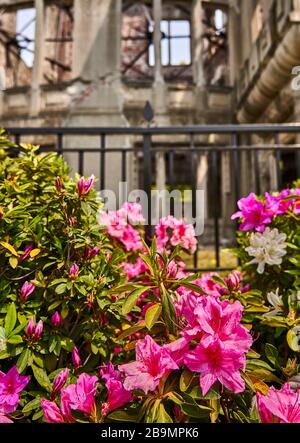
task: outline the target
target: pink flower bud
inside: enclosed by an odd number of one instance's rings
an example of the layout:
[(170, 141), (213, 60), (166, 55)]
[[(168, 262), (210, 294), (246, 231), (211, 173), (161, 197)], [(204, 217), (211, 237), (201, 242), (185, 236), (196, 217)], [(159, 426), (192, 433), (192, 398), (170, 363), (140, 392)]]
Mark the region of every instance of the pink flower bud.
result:
[(60, 327), (62, 322), (62, 319), (60, 314), (57, 310), (52, 316), (50, 319), (50, 321), (52, 325), (52, 326), (56, 327)]
[(79, 268), (77, 264), (75, 263), (74, 263), (69, 270), (69, 277), (72, 279), (76, 279), (79, 273)]
[(31, 317), (27, 325), (26, 330), (26, 334), (30, 337), (32, 337), (34, 335), (35, 331), (35, 324), (33, 318), (34, 317)]
[(40, 320), (37, 325), (35, 329), (35, 331), (34, 336), (35, 340), (39, 340), (41, 338), (43, 330), (43, 324), (42, 320)]
[(19, 257), (19, 261), (22, 262), (27, 259), (34, 247), (33, 244), (31, 244), (27, 246), (24, 252), (24, 254)]
[(71, 217), (70, 222), (73, 227), (77, 225), (77, 221), (76, 217)]
[(95, 177), (96, 176), (92, 175), (87, 179), (86, 179), (83, 177), (82, 177), (78, 180), (77, 185), (78, 192), (80, 197), (87, 195), (91, 189), (94, 183)]
[(43, 412), (45, 421), (49, 423), (63, 423), (64, 421), (62, 414), (56, 403), (44, 399), (41, 401), (41, 405)]
[(62, 189), (62, 183), (60, 177), (56, 177), (56, 188), (60, 193)]
[(68, 378), (69, 372), (68, 367), (60, 372), (59, 373), (55, 378), (53, 384), (52, 394), (54, 394), (61, 390), (64, 386), (65, 385)]
[(27, 281), (23, 284), (23, 285), (21, 289), (20, 290), (20, 297), (23, 302), (26, 301), (29, 296), (35, 289), (35, 285)]
[(84, 259), (91, 259), (95, 257), (95, 256), (99, 254), (100, 250), (98, 247), (90, 248), (91, 247), (86, 247), (84, 253)]
[(76, 348), (78, 347), (74, 347), (73, 351), (72, 352), (72, 362), (75, 369), (79, 368), (82, 364), (78, 349)]

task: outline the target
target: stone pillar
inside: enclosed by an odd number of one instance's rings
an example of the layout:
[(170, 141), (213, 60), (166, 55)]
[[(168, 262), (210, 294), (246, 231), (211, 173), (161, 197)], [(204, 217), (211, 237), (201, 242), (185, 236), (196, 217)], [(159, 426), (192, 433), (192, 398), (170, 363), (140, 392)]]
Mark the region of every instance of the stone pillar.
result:
[[(162, 36), (160, 26), (162, 18), (162, 0), (153, 0), (153, 7), (154, 29), (153, 35), (154, 57), (155, 62), (154, 67), (153, 100), (153, 105), (156, 125), (164, 126), (169, 124), (169, 119), (167, 115), (167, 89), (163, 77), (161, 57), (161, 40)], [(163, 152), (161, 152), (156, 154), (156, 186), (159, 191), (164, 190), (166, 186), (166, 167), (165, 156)], [(163, 143), (164, 138), (157, 138), (156, 141)]]
[[(70, 113), (66, 121), (67, 126), (79, 126), (112, 127), (129, 126), (123, 112), (123, 101), (124, 93), (121, 80), (120, 60), (121, 48), (121, 28), (122, 0), (74, 0), (74, 28), (73, 61), (72, 71), (75, 82), (70, 89), (72, 104)], [(105, 159), (105, 188), (118, 193), (122, 167), (121, 153), (107, 153)], [(69, 138), (66, 147), (100, 147), (99, 137), (77, 137)], [(93, 173), (99, 178), (100, 172), (100, 155), (89, 155), (89, 159), (85, 163), (84, 175)], [(130, 146), (130, 139), (126, 136), (107, 136), (106, 141), (106, 148), (125, 148)], [(127, 172), (128, 190), (132, 190), (133, 170), (134, 162), (131, 154), (127, 154)], [(73, 157), (73, 163), (75, 168), (78, 160)]]
[(232, 0), (229, 2), (228, 25), (228, 39), (229, 61), (229, 75), (230, 85), (234, 86), (238, 76), (241, 59), (240, 48), (241, 50), (240, 39), (240, 9), (236, 0)]
[(41, 109), (41, 91), (40, 87), (43, 82), (44, 59), (45, 55), (45, 7), (44, 0), (35, 0), (34, 4), (36, 11), (35, 38), (34, 60), (33, 65), (32, 71), (31, 94), (31, 116), (37, 116)]
[(199, 88), (205, 88), (205, 82), (203, 66), (203, 58), (202, 54), (203, 48), (203, 40), (202, 36), (203, 30), (203, 26), (202, 21), (203, 17), (202, 4), (202, 0), (193, 0), (192, 13), (192, 42), (193, 64), (193, 76), (195, 85)]

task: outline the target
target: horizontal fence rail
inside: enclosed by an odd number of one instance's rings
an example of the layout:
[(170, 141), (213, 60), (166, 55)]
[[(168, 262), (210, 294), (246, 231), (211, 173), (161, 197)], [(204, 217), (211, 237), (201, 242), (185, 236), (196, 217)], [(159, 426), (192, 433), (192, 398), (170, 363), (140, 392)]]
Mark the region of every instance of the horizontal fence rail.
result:
[[(151, 195), (157, 172), (156, 159), (159, 154), (164, 156), (166, 182), (170, 190), (175, 189), (178, 184), (178, 173), (185, 168), (188, 172), (188, 187), (191, 191), (193, 216), (196, 214), (195, 199), (196, 192), (199, 187), (199, 158), (206, 157), (208, 166), (205, 189), (207, 196), (205, 230), (203, 240), (199, 237), (199, 247), (195, 253), (189, 267), (192, 271), (222, 271), (234, 269), (235, 265), (230, 258), (223, 258), (224, 246), (234, 246), (234, 235), (237, 225), (222, 213), (228, 204), (235, 211), (236, 201), (248, 192), (254, 191), (258, 194), (267, 191), (279, 189), (300, 177), (300, 124), (268, 125), (214, 125), (171, 127), (95, 127), (49, 128), (45, 127), (35, 128), (7, 128), (8, 133), (17, 145), (28, 142), (40, 144), (42, 152), (54, 151), (66, 157), (66, 161), (73, 155), (72, 165), (79, 174), (84, 175), (88, 164), (92, 163), (99, 172), (99, 189), (106, 189), (107, 179), (112, 175), (119, 176), (122, 183), (127, 181), (129, 174), (129, 165), (133, 155), (140, 168), (138, 175), (139, 184), (148, 196), (148, 213), (151, 214)], [(118, 156), (118, 172), (112, 165), (112, 156)], [(146, 239), (151, 236), (152, 230), (150, 226), (145, 226)], [(113, 137), (120, 139), (117, 143), (110, 143)], [(209, 250), (209, 257), (205, 257), (205, 250)], [(211, 239), (205, 245), (206, 238)], [(244, 183), (247, 178), (248, 188)], [(285, 170), (285, 163), (289, 166)], [(202, 261), (208, 264), (203, 266)], [(269, 179), (264, 178), (269, 174)], [(89, 146), (88, 137), (91, 141)]]

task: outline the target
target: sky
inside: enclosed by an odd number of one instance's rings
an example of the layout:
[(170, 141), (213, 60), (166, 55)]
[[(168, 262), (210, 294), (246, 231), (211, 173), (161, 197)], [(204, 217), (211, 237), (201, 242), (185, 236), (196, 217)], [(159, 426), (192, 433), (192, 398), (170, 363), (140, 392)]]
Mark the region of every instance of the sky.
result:
[[(16, 29), (17, 33), (21, 32), (23, 36), (30, 39), (34, 39), (35, 29), (35, 21), (31, 21), (35, 18), (35, 8), (29, 8), (27, 9), (22, 9), (17, 11), (17, 20)], [(26, 50), (21, 50), (21, 56), (24, 61), (27, 65), (27, 66), (31, 67), (33, 63), (33, 53)], [(34, 50), (34, 42), (28, 44), (28, 49)], [(27, 46), (27, 43), (19, 42), (23, 46)], [(30, 22), (29, 26), (25, 26)]]

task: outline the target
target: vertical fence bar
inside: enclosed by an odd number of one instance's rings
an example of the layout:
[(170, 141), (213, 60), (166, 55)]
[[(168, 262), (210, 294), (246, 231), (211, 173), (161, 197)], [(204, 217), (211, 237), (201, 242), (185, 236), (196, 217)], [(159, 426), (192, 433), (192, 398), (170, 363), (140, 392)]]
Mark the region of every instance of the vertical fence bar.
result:
[(61, 133), (57, 133), (57, 152), (59, 155), (63, 155), (63, 134)]
[[(191, 169), (191, 176), (192, 198), (192, 218), (196, 218), (197, 214), (197, 210), (196, 205), (197, 204), (196, 197), (196, 186), (197, 188), (196, 179), (196, 174), (195, 169), (196, 165), (195, 150), (195, 143), (194, 134), (191, 134), (190, 139), (190, 157), (191, 165), (190, 163)], [(197, 268), (198, 264), (198, 246), (193, 256), (193, 264), (195, 269)]]
[[(168, 153), (168, 182), (170, 187), (170, 191), (172, 191), (174, 187), (174, 152), (175, 151), (171, 150)], [(174, 199), (171, 199), (170, 202), (170, 215), (174, 215)]]
[(105, 157), (106, 151), (105, 153), (106, 145), (106, 140), (105, 135), (103, 132), (100, 136), (100, 190), (104, 190), (105, 188)]
[(282, 179), (281, 160), (281, 153), (280, 148), (278, 148), (280, 140), (280, 134), (276, 133), (275, 135), (274, 133), (275, 149), (275, 154), (276, 168), (277, 184), (277, 188), (279, 191), (282, 187)]
[(235, 198), (237, 202), (240, 198), (240, 165), (238, 147), (238, 140), (237, 133), (233, 133), (231, 138), (231, 142), (233, 153), (233, 164), (234, 178), (234, 182)]
[(151, 133), (145, 133), (143, 139), (143, 145), (144, 167), (144, 181), (143, 179), (144, 190), (146, 193), (148, 201), (148, 216), (146, 221), (145, 232), (145, 238), (146, 242), (149, 242), (152, 236), (151, 217), (151, 194), (152, 176), (151, 141)]
[(297, 166), (297, 179), (300, 179), (300, 152), (299, 148), (296, 152)]
[(211, 153), (211, 158), (212, 180), (213, 202), (213, 210), (214, 228), (215, 250), (216, 267), (220, 269), (220, 241), (219, 218), (219, 204), (218, 169), (218, 151), (214, 148)]
[(126, 182), (127, 174), (127, 169), (126, 164), (127, 158), (126, 151), (122, 151), (122, 155), (121, 162), (122, 163), (121, 180), (122, 182)]
[(255, 150), (254, 153), (254, 160), (255, 178), (255, 191), (257, 195), (260, 195), (261, 193), (260, 178), (259, 159), (259, 150)]
[(85, 150), (81, 149), (79, 151), (79, 165), (78, 170), (80, 175), (82, 176), (84, 172), (84, 151)]

